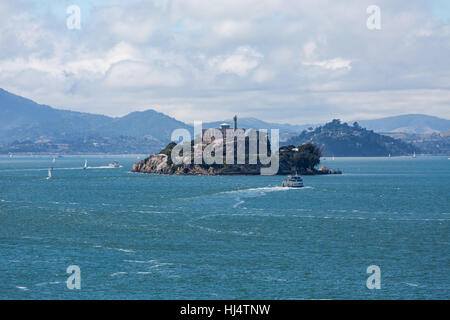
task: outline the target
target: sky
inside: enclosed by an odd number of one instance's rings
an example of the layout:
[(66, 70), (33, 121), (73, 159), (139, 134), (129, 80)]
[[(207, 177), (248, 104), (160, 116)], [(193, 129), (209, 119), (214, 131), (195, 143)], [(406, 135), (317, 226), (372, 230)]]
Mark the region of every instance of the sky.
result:
[[(119, 116), (135, 111), (154, 109), (186, 122), (230, 119), (235, 113), (242, 117), (253, 117), (272, 122), (299, 124), (324, 122), (334, 118), (350, 121), (413, 113), (422, 113), (450, 119), (450, 0), (314, 0), (158, 0), (148, 1), (90, 0), (0, 0), (0, 87), (40, 103), (63, 109)], [(81, 13), (81, 29), (67, 28), (67, 8), (71, 5), (78, 5)], [(380, 29), (369, 29), (366, 23), (371, 14), (366, 11), (371, 4), (380, 7)]]

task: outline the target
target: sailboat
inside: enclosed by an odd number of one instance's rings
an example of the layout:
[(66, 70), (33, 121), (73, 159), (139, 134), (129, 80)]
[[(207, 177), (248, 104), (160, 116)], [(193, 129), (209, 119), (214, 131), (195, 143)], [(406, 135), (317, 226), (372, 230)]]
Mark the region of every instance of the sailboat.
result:
[(56, 159), (54, 157), (52, 161), (54, 164), (56, 161)]
[(416, 153), (414, 152), (413, 154), (413, 158), (416, 158)]
[(87, 161), (86, 159), (84, 165), (83, 169), (87, 169)]
[(46, 179), (47, 180), (51, 179), (52, 175), (52, 170), (50, 169), (48, 169), (48, 175)]

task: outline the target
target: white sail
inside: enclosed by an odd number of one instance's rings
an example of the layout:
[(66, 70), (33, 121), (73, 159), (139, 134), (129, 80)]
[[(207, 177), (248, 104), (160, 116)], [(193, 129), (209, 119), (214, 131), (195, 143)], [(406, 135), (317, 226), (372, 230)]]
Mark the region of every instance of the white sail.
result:
[(82, 168), (87, 169), (87, 160), (85, 160), (84, 167)]
[(48, 175), (46, 179), (48, 180), (51, 179), (52, 176), (51, 169), (48, 170)]

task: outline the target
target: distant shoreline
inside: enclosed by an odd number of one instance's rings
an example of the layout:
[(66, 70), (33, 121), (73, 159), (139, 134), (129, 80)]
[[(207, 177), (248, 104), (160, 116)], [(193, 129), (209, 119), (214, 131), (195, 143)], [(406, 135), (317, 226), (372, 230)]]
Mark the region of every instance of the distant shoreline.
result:
[[(143, 156), (147, 157), (150, 153), (69, 153), (65, 154), (41, 153), (13, 153), (13, 157), (18, 156), (51, 156), (55, 157), (62, 156), (62, 157), (67, 156)], [(408, 158), (413, 156), (411, 155), (400, 155), (396, 156), (390, 156), (392, 157), (386, 156), (335, 156), (334, 159), (353, 158)], [(450, 154), (416, 154), (416, 157), (450, 157)], [(332, 156), (323, 156), (320, 160), (331, 160)], [(0, 157), (9, 157), (9, 153), (0, 153)]]

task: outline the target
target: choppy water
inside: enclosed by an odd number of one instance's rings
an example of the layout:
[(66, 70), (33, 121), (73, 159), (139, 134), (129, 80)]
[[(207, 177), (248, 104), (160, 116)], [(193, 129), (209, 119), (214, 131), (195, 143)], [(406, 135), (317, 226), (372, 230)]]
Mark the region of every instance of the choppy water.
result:
[[(344, 170), (344, 175), (304, 177), (305, 188), (300, 190), (280, 188), (283, 177), (244, 176), (160, 176), (129, 173), (137, 156), (87, 157), (91, 168), (81, 170), (85, 157), (63, 157), (52, 164), (50, 157), (34, 157), (0, 158), (0, 299), (54, 298), (75, 299), (85, 298), (104, 299), (361, 299), (385, 298), (389, 299), (450, 298), (450, 161), (445, 157), (342, 159), (323, 161), (328, 167)], [(81, 269), (81, 290), (69, 290), (66, 286), (66, 267), (77, 264)], [(381, 290), (366, 289), (367, 267), (373, 263), (381, 268)], [(124, 168), (110, 169), (103, 167), (113, 160), (119, 160)], [(55, 167), (52, 180), (44, 180), (50, 166)]]

